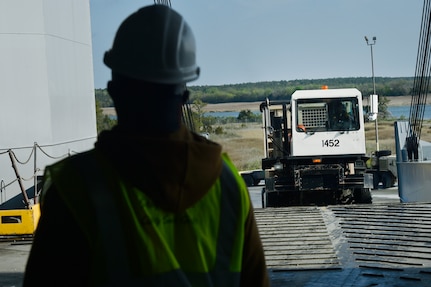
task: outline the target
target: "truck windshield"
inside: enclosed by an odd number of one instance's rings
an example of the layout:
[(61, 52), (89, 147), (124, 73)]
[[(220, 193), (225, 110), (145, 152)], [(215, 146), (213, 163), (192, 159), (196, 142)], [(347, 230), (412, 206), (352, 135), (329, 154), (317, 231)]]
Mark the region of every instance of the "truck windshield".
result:
[(326, 131), (348, 131), (359, 130), (359, 110), (357, 98), (342, 98), (332, 99), (323, 98), (321, 99), (298, 99), (296, 108), (297, 110), (297, 117), (296, 115), (297, 125), (296, 130), (299, 132), (306, 132), (313, 131), (311, 132)]

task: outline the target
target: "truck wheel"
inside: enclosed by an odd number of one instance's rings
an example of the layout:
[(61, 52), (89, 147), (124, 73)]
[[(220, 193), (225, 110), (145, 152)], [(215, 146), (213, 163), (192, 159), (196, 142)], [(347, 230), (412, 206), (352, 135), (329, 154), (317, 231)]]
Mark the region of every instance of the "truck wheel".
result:
[(354, 194), (355, 202), (358, 203), (367, 204), (372, 203), (372, 198), (371, 194), (370, 189), (366, 188), (357, 188), (359, 189), (355, 189)]
[(387, 156), (391, 155), (391, 150), (379, 150), (381, 151), (376, 151), (376, 156), (379, 158), (383, 156)]
[(265, 203), (265, 207), (278, 207), (280, 203), (279, 201), (278, 194), (275, 192), (265, 192), (265, 197), (264, 195)]
[(254, 182), (253, 181), (253, 177), (251, 175), (247, 174), (242, 174), (242, 177), (246, 185), (249, 187), (253, 186)]
[(397, 180), (396, 176), (392, 175), (392, 180), (391, 187), (394, 187), (397, 182)]
[(382, 183), (384, 188), (388, 188), (392, 187), (394, 181), (391, 174), (388, 172), (384, 172), (382, 175)]
[(262, 179), (256, 178), (254, 179), (253, 180), (253, 184), (254, 186), (258, 186), (261, 180)]
[(372, 173), (373, 175), (373, 189), (378, 189), (380, 181), (380, 177), (378, 172), (374, 172)]
[(343, 204), (349, 204), (353, 203), (354, 197), (354, 196), (351, 189), (343, 189), (340, 196), (340, 203)]

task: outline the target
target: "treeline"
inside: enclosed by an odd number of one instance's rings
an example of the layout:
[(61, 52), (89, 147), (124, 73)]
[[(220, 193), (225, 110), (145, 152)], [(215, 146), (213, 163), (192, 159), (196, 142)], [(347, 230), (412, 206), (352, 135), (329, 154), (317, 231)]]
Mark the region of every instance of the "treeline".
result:
[[(215, 104), (215, 103), (238, 102), (247, 102), (262, 101), (268, 98), (272, 100), (284, 99), (289, 98), (294, 91), (308, 89), (319, 89), (323, 86), (327, 86), (330, 88), (356, 88), (361, 91), (364, 96), (373, 94), (373, 83), (371, 77), (352, 77), (348, 78), (334, 78), (307, 80), (273, 81), (267, 82), (247, 83), (226, 85), (210, 86), (188, 86), (190, 93), (191, 100), (198, 99), (205, 103)], [(375, 77), (376, 92), (379, 96), (388, 97), (411, 95), (411, 91), (414, 79), (413, 77)], [(108, 94), (106, 89), (96, 89), (95, 92), (96, 99), (101, 107), (112, 107), (113, 103)]]

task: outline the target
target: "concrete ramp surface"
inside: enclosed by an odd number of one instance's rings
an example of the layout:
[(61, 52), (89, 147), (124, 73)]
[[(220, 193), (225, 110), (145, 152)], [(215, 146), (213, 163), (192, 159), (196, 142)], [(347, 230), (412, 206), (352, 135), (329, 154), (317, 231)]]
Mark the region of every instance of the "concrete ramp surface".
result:
[(390, 204), (355, 205), (318, 207), (296, 207), (260, 209), (255, 212), (264, 247), (267, 262), (273, 286), (431, 286), (431, 203), (411, 204), (394, 203)]

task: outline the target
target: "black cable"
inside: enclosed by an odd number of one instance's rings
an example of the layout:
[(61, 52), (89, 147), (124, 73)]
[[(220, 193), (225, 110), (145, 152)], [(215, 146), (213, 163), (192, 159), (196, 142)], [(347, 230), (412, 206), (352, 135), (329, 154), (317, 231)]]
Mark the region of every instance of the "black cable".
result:
[(409, 121), (410, 128), (408, 132), (406, 141), (409, 159), (418, 159), (418, 149), (421, 133), (426, 103), (430, 80), (431, 71), (431, 67), (430, 63), (431, 59), (431, 0), (425, 0), (424, 3), (422, 15), (422, 20), (416, 65), (415, 75), (413, 85)]

